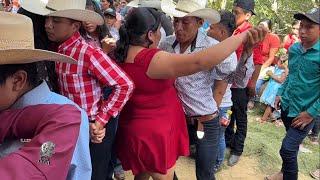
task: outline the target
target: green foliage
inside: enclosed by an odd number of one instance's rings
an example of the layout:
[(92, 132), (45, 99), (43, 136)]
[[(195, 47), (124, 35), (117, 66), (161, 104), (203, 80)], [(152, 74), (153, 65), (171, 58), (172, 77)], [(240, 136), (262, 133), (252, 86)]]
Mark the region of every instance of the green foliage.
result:
[[(300, 12), (304, 12), (319, 6), (319, 0), (255, 0), (255, 12), (257, 15), (250, 19), (252, 24), (257, 25), (260, 20), (267, 18), (272, 20), (273, 24), (273, 31), (282, 37), (286, 35), (290, 30), (291, 24), (293, 20), (293, 14)], [(209, 0), (208, 6), (215, 9), (220, 10), (223, 5), (224, 0)], [(232, 10), (233, 0), (225, 0), (226, 4), (226, 10)]]

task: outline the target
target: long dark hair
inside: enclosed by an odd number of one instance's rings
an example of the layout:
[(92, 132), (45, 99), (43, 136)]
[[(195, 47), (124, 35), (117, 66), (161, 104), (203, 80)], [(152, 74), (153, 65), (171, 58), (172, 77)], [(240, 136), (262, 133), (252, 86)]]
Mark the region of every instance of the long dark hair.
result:
[(263, 22), (267, 23), (269, 30), (272, 31), (272, 25), (273, 25), (271, 20), (269, 19), (262, 19), (259, 23), (259, 24)]
[(160, 13), (155, 10), (151, 8), (133, 8), (126, 17), (124, 22), (121, 26), (119, 30), (120, 39), (117, 42), (117, 47), (115, 51), (115, 56), (118, 62), (122, 62), (126, 59), (129, 47), (129, 45), (142, 46), (147, 48), (153, 43), (148, 37), (147, 33), (150, 31), (156, 32), (160, 25)]
[[(107, 36), (111, 37), (111, 35), (106, 25), (104, 24), (102, 25), (98, 25), (96, 31), (97, 32), (99, 41), (100, 41), (106, 37)], [(92, 0), (87, 0), (86, 2), (86, 6), (89, 7), (93, 7), (94, 11), (99, 14), (104, 18), (104, 16), (101, 10), (99, 5), (96, 1)], [(84, 38), (87, 33), (83, 27), (81, 27), (79, 31)]]

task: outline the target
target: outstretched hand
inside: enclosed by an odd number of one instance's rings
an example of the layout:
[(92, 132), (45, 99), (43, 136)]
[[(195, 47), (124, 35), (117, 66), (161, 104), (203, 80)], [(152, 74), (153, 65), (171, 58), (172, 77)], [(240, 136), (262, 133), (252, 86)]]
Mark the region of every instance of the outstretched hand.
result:
[(247, 51), (252, 51), (253, 48), (255, 44), (259, 43), (259, 42), (263, 41), (267, 33), (268, 32), (266, 28), (262, 27), (255, 27), (250, 29), (246, 32), (247, 34), (247, 36), (244, 41), (244, 46)]

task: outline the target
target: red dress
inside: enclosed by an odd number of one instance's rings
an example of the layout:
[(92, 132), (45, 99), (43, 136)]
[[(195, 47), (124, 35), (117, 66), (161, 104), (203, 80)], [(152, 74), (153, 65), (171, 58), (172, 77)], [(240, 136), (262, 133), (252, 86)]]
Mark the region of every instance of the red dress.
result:
[(124, 170), (132, 170), (134, 175), (144, 172), (154, 172), (164, 174), (174, 165), (179, 156), (189, 156), (189, 143), (186, 122), (183, 110), (174, 85), (174, 80), (164, 80), (150, 79), (146, 74), (149, 64), (154, 55), (160, 50), (157, 49), (145, 49), (136, 55), (133, 63), (124, 63), (119, 66), (131, 77), (135, 84), (135, 90), (131, 98), (127, 103), (121, 112), (120, 117), (116, 143), (118, 157), (122, 163)]

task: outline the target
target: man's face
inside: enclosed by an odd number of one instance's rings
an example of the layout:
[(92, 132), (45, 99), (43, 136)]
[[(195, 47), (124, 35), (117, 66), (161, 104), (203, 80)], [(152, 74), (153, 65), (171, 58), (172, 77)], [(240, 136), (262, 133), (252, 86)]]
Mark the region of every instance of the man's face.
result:
[(12, 82), (10, 78), (8, 78), (5, 82), (4, 84), (0, 85), (0, 95), (1, 93), (0, 100), (0, 111), (6, 110), (7, 109), (16, 101), (16, 97), (13, 92), (13, 86)]
[(210, 27), (207, 33), (207, 35), (221, 42), (222, 41), (226, 39), (227, 37), (228, 39), (228, 33), (226, 29), (222, 24), (218, 23), (216, 24), (214, 24), (210, 25)]
[(245, 13), (242, 8), (235, 6), (234, 6), (232, 11), (235, 16), (236, 21), (236, 25), (237, 27), (239, 26), (246, 21), (248, 21), (250, 19), (251, 15), (251, 13)]
[(299, 30), (299, 34), (301, 41), (302, 44), (312, 44), (318, 41), (319, 39), (319, 32), (320, 34), (319, 28), (320, 26), (317, 24), (305, 19), (304, 19), (302, 20), (301, 21)]
[(80, 22), (77, 22), (67, 18), (57, 17), (52, 17), (48, 16), (50, 17), (46, 17), (45, 24), (45, 28), (47, 35), (49, 39), (50, 40), (54, 42), (62, 43), (69, 39), (74, 33), (78, 31), (81, 24)]
[(192, 42), (192, 41), (195, 37), (198, 31), (198, 30), (202, 25), (203, 20), (199, 19), (195, 17), (188, 17), (176, 18), (175, 16), (173, 24), (176, 37), (176, 39), (179, 43)]
[(109, 27), (113, 27), (117, 20), (116, 17), (114, 17), (110, 15), (105, 15), (105, 24)]

